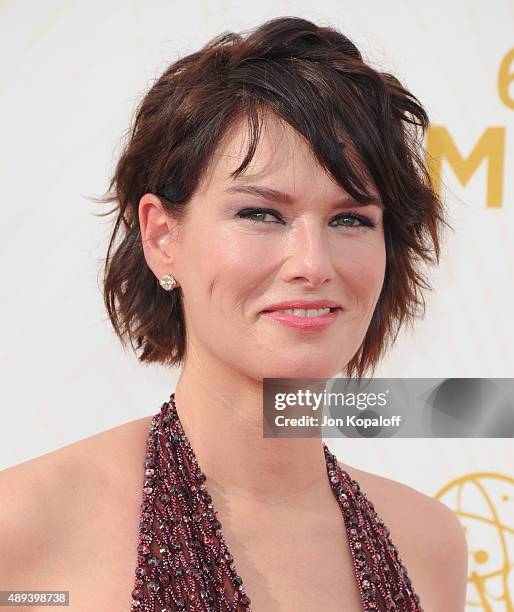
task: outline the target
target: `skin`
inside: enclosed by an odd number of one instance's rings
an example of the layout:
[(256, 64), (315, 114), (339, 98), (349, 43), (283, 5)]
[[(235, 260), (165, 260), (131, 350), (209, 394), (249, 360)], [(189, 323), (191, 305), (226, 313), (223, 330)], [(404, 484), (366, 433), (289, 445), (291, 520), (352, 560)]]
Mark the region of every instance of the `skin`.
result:
[[(245, 177), (235, 182), (227, 175), (238, 166), (245, 148), (246, 132), (242, 124), (235, 124), (219, 148), (191, 203), (185, 224), (178, 226), (154, 194), (144, 194), (138, 206), (145, 260), (157, 278), (170, 271), (180, 283), (188, 333), (187, 356), (175, 389), (178, 413), (203, 471), (208, 475), (208, 487), (228, 545), (256, 612), (295, 612), (318, 609), (327, 612), (362, 612), (341, 512), (330, 488), (319, 438), (262, 438), (262, 378), (332, 377), (343, 369), (361, 344), (384, 282), (385, 252), (381, 205), (355, 208), (339, 202), (347, 195), (317, 164), (304, 142), (288, 127), (268, 116), (254, 160)], [(134, 581), (144, 456), (151, 415), (124, 424), (0, 472), (0, 590), (69, 589), (71, 611), (104, 610), (127, 612)], [(464, 609), (467, 563), (466, 539), (457, 518), (446, 506), (406, 485), (341, 464), (361, 485), (389, 529), (426, 611), (457, 612)], [(287, 328), (260, 314), (269, 305), (282, 300), (330, 298), (344, 307), (334, 324), (325, 331), (305, 332)], [(227, 189), (243, 182), (275, 188), (292, 196), (293, 204), (272, 202), (246, 194), (227, 193)], [(237, 216), (244, 208), (264, 206), (277, 210), (278, 218), (267, 215), (263, 223), (253, 223)], [(376, 224), (375, 228), (361, 227), (358, 221), (333, 221), (339, 214), (363, 214)]]
[[(146, 260), (157, 278), (170, 271), (179, 283), (182, 291), (188, 337), (188, 354), (176, 387), (176, 407), (202, 467), (227, 494), (271, 503), (289, 496), (311, 497), (325, 487), (326, 467), (322, 449), (317, 438), (262, 438), (262, 378), (322, 378), (334, 376), (355, 354), (365, 335), (384, 281), (386, 259), (381, 206), (352, 207), (346, 192), (327, 175), (313, 157), (307, 145), (288, 126), (269, 116), (252, 164), (241, 179), (234, 181), (228, 174), (241, 163), (247, 145), (245, 124), (238, 122), (218, 150), (205, 177), (190, 203), (190, 214), (184, 226), (179, 226), (166, 214), (158, 198), (148, 193), (140, 200), (139, 215)], [(290, 299), (311, 299), (330, 298), (343, 306), (335, 322), (324, 331), (306, 332), (283, 326), (260, 312), (271, 304)], [(248, 194), (226, 192), (230, 187), (243, 184), (266, 186), (289, 194), (294, 203), (279, 203)], [(262, 206), (271, 207), (280, 214), (280, 221), (268, 214), (258, 223), (237, 216), (242, 209)], [(333, 220), (350, 210), (369, 217), (377, 227), (366, 227), (358, 221)]]

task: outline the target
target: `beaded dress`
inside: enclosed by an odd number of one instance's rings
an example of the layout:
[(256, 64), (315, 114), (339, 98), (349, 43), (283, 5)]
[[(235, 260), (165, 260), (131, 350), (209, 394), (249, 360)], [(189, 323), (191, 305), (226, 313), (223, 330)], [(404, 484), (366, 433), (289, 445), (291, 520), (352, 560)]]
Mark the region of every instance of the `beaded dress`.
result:
[[(252, 612), (251, 601), (223, 537), (222, 527), (207, 489), (206, 480), (182, 427), (172, 393), (151, 422), (144, 465), (144, 479), (134, 588), (132, 592), (131, 612)], [(341, 511), (347, 534), (363, 611), (381, 612), (394, 610), (400, 612), (424, 612), (395, 546), (390, 539), (389, 531), (356, 481), (337, 464), (337, 459), (323, 442), (328, 479)]]

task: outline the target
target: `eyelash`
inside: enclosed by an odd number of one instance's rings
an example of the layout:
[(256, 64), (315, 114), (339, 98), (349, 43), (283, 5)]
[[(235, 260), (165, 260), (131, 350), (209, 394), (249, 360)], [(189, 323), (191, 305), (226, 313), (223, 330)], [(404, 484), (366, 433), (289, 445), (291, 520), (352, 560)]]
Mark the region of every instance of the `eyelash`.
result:
[[(237, 214), (239, 217), (247, 220), (251, 223), (271, 223), (262, 220), (251, 218), (252, 215), (259, 214), (269, 214), (277, 218), (281, 217), (278, 213), (272, 209), (262, 208), (249, 208), (241, 210)], [(351, 218), (361, 222), (363, 224), (359, 226), (351, 226), (339, 225), (336, 227), (341, 227), (350, 229), (354, 229), (354, 227), (363, 228), (363, 227), (374, 228), (377, 224), (367, 217), (354, 213), (343, 213), (336, 216), (334, 220), (342, 218)]]

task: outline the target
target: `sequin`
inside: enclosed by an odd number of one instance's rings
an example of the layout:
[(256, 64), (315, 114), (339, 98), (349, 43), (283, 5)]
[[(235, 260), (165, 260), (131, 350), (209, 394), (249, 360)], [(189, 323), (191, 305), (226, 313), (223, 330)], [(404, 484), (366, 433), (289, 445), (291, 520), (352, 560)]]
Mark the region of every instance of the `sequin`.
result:
[[(173, 392), (169, 401), (163, 403), (160, 410), (152, 419), (143, 466), (143, 496), (139, 529), (139, 540), (131, 612), (251, 612), (251, 598), (246, 592), (243, 578), (237, 573), (235, 561), (224, 540), (222, 526), (207, 489), (208, 478), (201, 470), (180, 422)], [(390, 538), (390, 532), (357, 482), (337, 464), (337, 459), (323, 442), (328, 480), (341, 509), (364, 612), (424, 612), (396, 548)]]

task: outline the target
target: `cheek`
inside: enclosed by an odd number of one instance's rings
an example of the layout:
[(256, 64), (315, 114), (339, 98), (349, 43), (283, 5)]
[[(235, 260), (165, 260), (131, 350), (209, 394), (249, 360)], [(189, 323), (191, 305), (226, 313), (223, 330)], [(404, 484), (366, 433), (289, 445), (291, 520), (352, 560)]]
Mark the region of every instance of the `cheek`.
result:
[(222, 233), (218, 236), (209, 238), (204, 245), (202, 258), (203, 264), (211, 277), (216, 277), (216, 286), (221, 284), (231, 287), (232, 292), (238, 287), (242, 286), (251, 287), (252, 280), (256, 280), (265, 273), (266, 263), (272, 261), (269, 245), (262, 240), (252, 240), (251, 237), (234, 233)]
[(347, 286), (350, 290), (351, 294), (358, 302), (363, 304), (374, 305), (378, 299), (384, 281), (386, 262), (386, 257), (385, 244), (380, 235), (377, 240), (370, 241), (369, 243), (363, 243), (353, 246), (356, 247), (348, 251), (344, 259), (341, 273)]
[(222, 312), (226, 315), (239, 314), (248, 308), (248, 296), (261, 285), (267, 274), (265, 266), (267, 260), (271, 261), (269, 248), (265, 249), (262, 240), (251, 240), (249, 236), (220, 232), (219, 234), (204, 237), (198, 254), (196, 266), (199, 291), (205, 292), (203, 302), (212, 314)]

